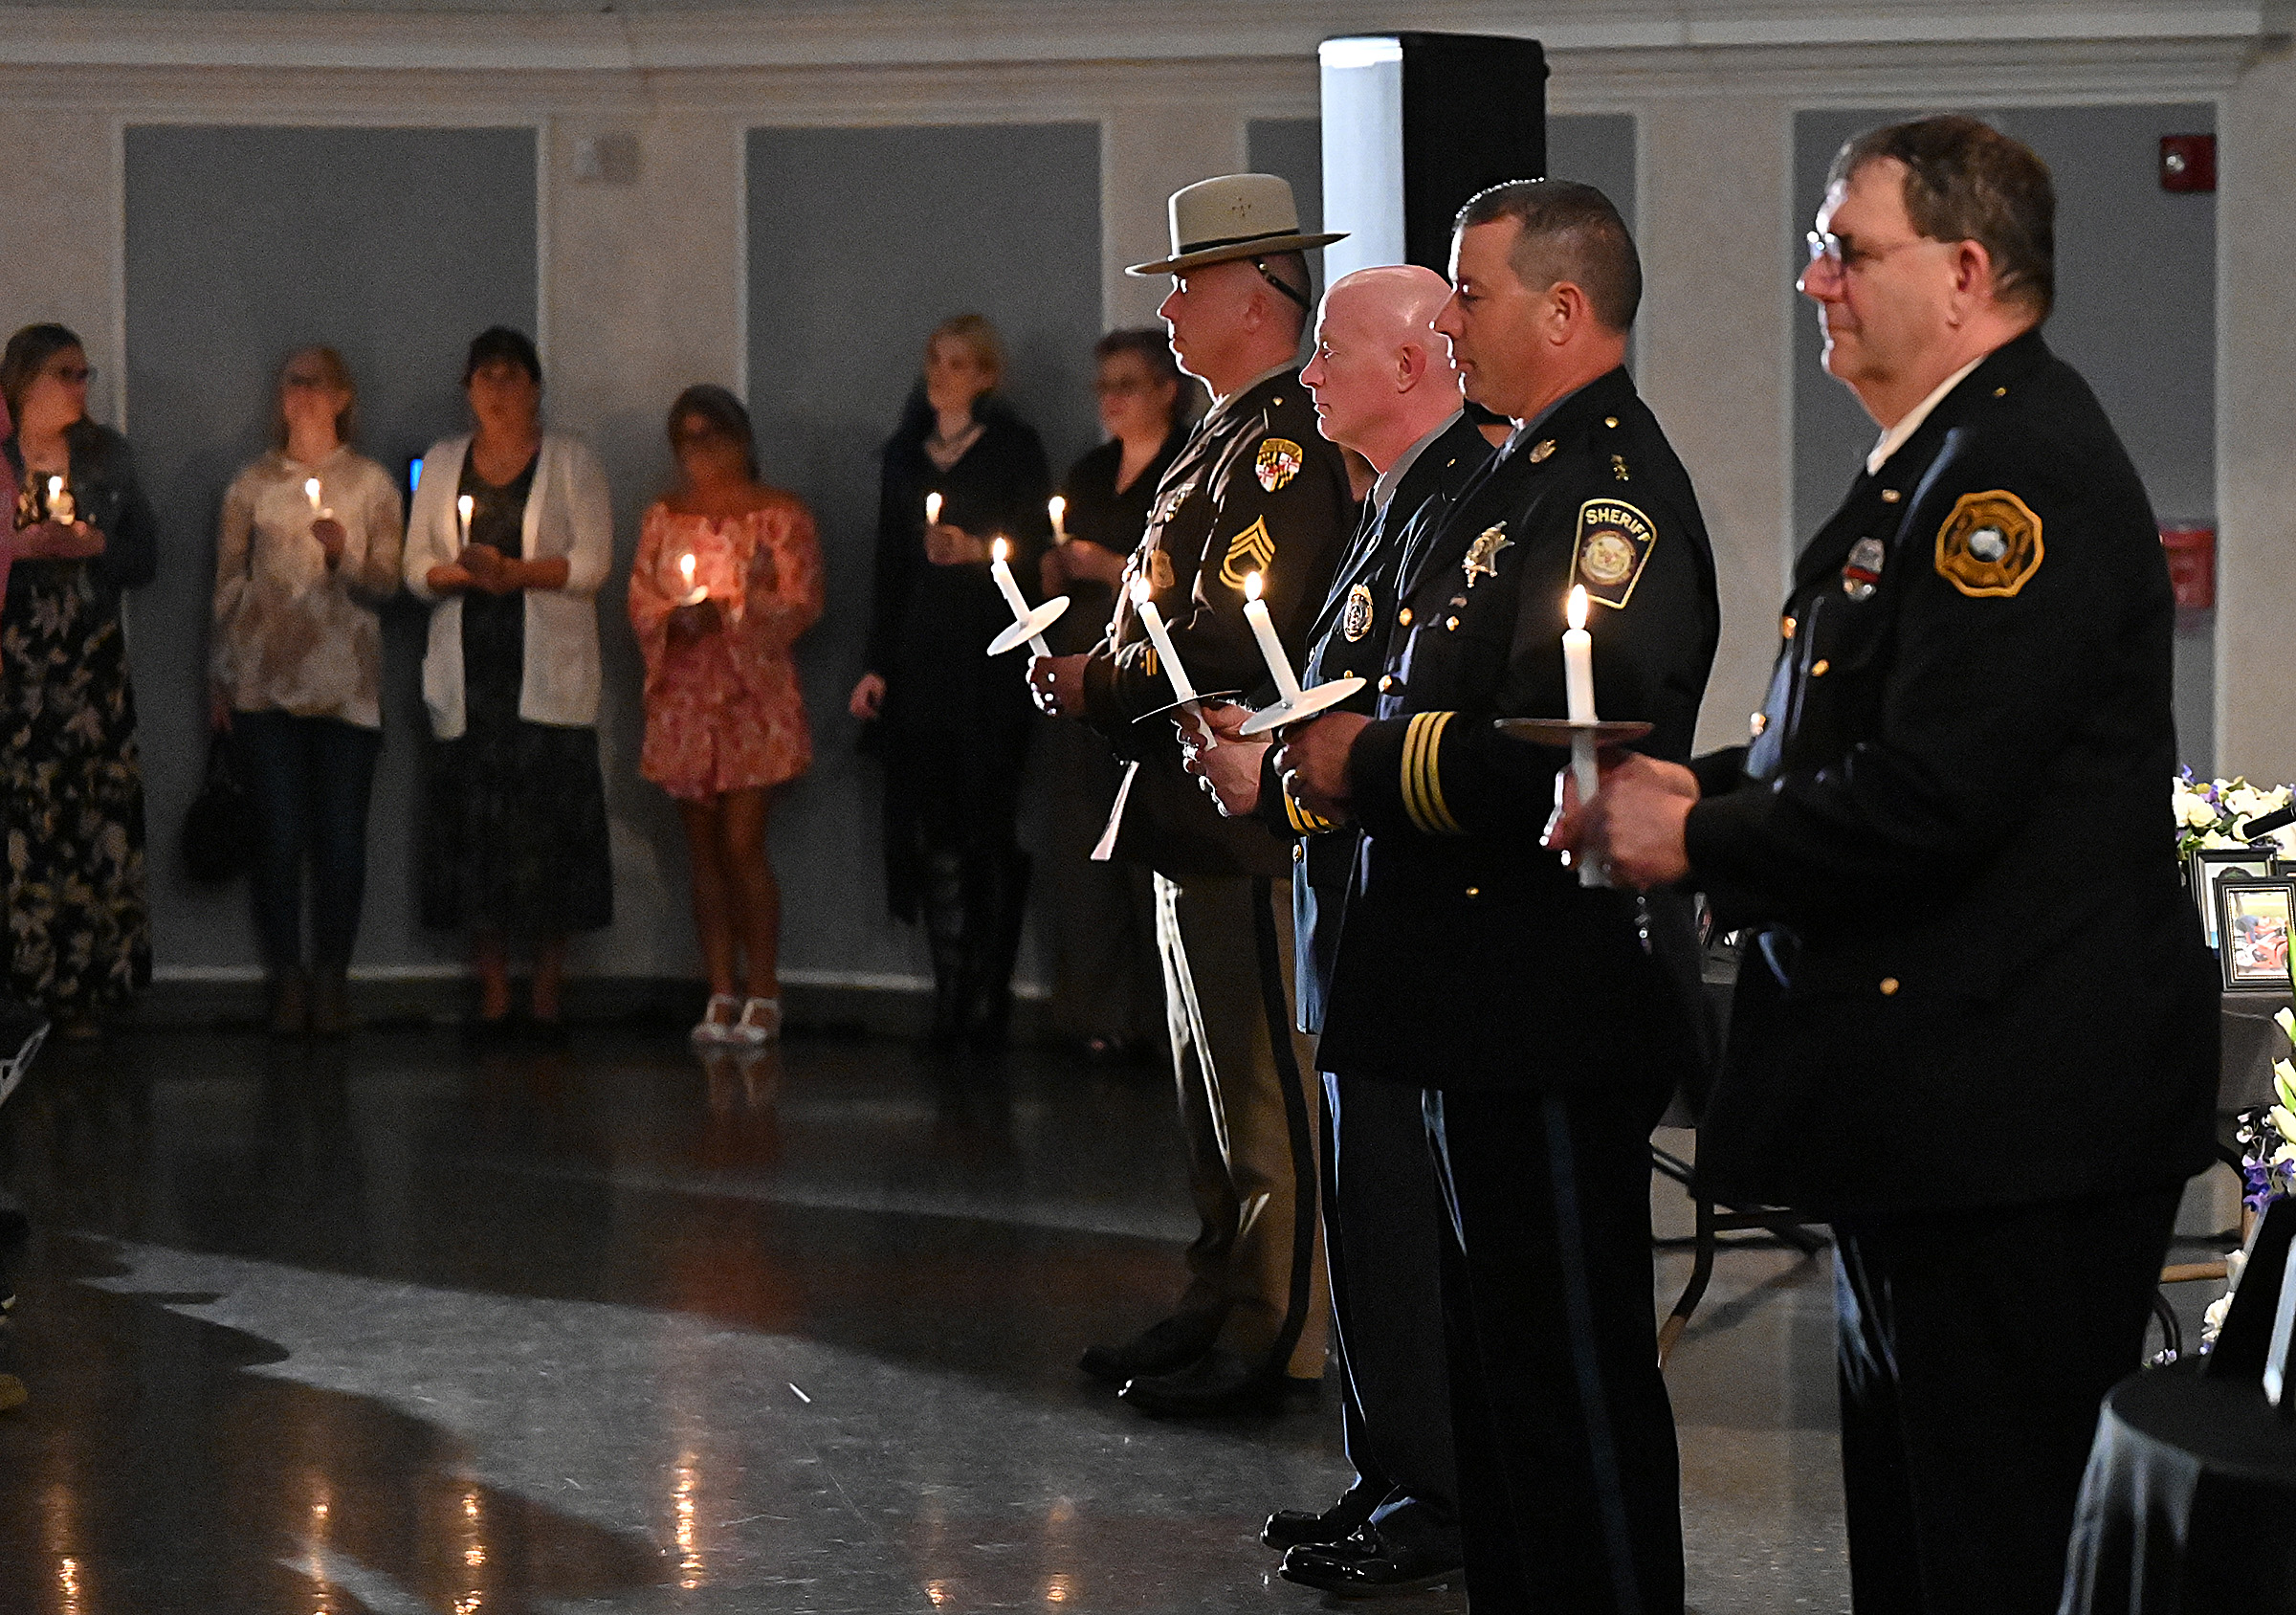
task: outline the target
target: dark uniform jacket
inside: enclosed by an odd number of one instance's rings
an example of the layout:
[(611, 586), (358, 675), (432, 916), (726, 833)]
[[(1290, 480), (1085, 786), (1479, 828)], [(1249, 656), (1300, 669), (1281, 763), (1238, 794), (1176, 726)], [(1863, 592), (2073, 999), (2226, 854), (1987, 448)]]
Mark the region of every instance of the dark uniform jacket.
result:
[(1748, 928), (1727, 1061), (1701, 1135), (1699, 1165), (1711, 1192), (1840, 1213), (2026, 1202), (2174, 1184), (2210, 1160), (2219, 1014), (2215, 975), (2179, 877), (2168, 786), (2177, 763), (2171, 704), (2174, 598), (2145, 490), (2087, 384), (2030, 332), (1996, 351), (1962, 381), (1876, 475), (1865, 475), (1798, 561), (1774, 675), (1751, 747), (1700, 760), (1702, 799), (1687, 824), (1690, 863), (1723, 927)]
[(1086, 719), (1137, 765), (1123, 796), (1116, 855), (1169, 875), (1289, 874), (1287, 843), (1253, 819), (1226, 820), (1182, 767), (1176, 733), (1167, 721), (1135, 722), (1173, 702), (1172, 686), (1129, 596), (1133, 580), (1145, 577), (1192, 685), (1200, 694), (1273, 689), (1244, 610), (1246, 579), (1259, 572), (1273, 623), (1296, 669), (1310, 615), (1325, 596), (1332, 571), (1357, 515), (1341, 452), (1319, 434), (1312, 399), (1293, 369), (1285, 369), (1240, 392), (1205, 418), (1164, 474), (1106, 633), (1085, 667)]
[(1714, 567), (1691, 483), (1623, 367), (1570, 394), (1462, 492), (1406, 557), (1397, 614), (1382, 627), (1377, 719), (1357, 738), (1348, 764), (1353, 811), (1364, 833), (1334, 970), (1318, 1062), (1326, 1069), (1444, 1088), (1631, 1086), (1638, 1099), (1699, 1074), (1701, 1009), (1687, 900), (1588, 888), (1539, 842), (1568, 749), (1526, 744), (1494, 729), (1497, 717), (1562, 718), (1567, 708), (1561, 644), (1566, 598), (1574, 581), (1589, 587), (1597, 705), (1602, 716), (1655, 723), (1643, 748), (1661, 758), (1687, 759), (1720, 626)]
[[(1370, 715), (1375, 710), (1377, 667), (1396, 608), (1395, 595), (1402, 557), (1414, 534), (1424, 531), (1492, 454), (1489, 443), (1463, 413), (1424, 447), (1397, 483), (1382, 513), (1369, 506), (1308, 635), (1310, 648), (1301, 679), (1303, 689), (1360, 675), (1366, 687), (1338, 709)], [(1345, 896), (1359, 843), (1353, 824), (1335, 826), (1290, 798), (1273, 767), (1279, 748), (1271, 745), (1264, 758), (1257, 813), (1280, 836), (1293, 837), (1294, 994), (1299, 1029), (1316, 1032), (1340, 931)]]

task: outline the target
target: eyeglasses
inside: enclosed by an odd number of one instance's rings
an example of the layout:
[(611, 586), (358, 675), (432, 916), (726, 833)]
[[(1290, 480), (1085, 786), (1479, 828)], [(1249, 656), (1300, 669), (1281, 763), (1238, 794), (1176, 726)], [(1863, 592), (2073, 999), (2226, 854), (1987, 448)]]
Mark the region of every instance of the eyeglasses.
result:
[(1878, 261), (1907, 248), (1925, 245), (1957, 245), (1958, 241), (1943, 241), (1928, 237), (1917, 237), (1877, 249), (1859, 246), (1854, 239), (1818, 231), (1804, 232), (1809, 261), (1813, 267), (1822, 261), (1836, 274), (1843, 274)]
[(55, 367), (45, 372), (48, 376), (68, 386), (85, 385), (97, 374), (92, 365)]

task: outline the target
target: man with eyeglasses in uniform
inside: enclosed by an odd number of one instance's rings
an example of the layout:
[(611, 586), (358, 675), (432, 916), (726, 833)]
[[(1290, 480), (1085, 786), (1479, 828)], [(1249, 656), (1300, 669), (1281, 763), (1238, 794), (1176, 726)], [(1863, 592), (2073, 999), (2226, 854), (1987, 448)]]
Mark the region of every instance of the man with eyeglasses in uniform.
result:
[(1854, 1606), (1861, 1615), (2054, 1615), (2076, 1499), (2104, 1392), (2135, 1367), (2184, 1180), (2212, 1160), (2219, 1012), (2216, 978), (2179, 878), (2167, 785), (2177, 762), (2170, 697), (2175, 604), (2146, 491), (2090, 388), (2042, 340), (2054, 290), (2052, 180), (2034, 152), (1975, 119), (1935, 117), (1861, 134), (1836, 156), (1799, 289), (1820, 306), (1828, 372), (1852, 388), (1883, 431), (1843, 503), (1798, 559), (1772, 682), (1748, 745), (1681, 764), (1610, 757), (1593, 804), (1572, 806), (1550, 838), (1641, 889), (1695, 884), (1723, 926), (1746, 934), (1726, 1060), (1699, 1133), (1698, 1170), (1708, 1198), (1802, 1206), (1833, 1221), (1844, 1479)]

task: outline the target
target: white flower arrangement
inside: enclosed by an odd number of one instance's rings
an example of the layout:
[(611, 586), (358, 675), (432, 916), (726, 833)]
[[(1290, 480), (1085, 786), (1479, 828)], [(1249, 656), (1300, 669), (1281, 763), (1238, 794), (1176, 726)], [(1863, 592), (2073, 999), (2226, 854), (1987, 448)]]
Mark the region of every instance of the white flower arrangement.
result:
[[(2290, 805), (2296, 794), (2288, 785), (2262, 790), (2241, 777), (2201, 782), (2184, 768), (2172, 783), (2172, 808), (2178, 832), (2179, 855), (2200, 849), (2238, 849), (2249, 845), (2241, 830), (2249, 821)], [(2281, 856), (2296, 858), (2296, 823), (2269, 834)]]

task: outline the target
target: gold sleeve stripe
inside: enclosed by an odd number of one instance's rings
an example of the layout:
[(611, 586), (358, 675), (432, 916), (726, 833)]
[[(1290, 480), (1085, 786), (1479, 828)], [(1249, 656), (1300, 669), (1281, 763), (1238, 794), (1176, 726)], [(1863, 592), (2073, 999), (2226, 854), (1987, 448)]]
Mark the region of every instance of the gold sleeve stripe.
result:
[(1143, 647), (1142, 669), (1144, 675), (1152, 678), (1158, 675), (1157, 653), (1153, 644)]
[(1402, 800), (1408, 817), (1424, 834), (1456, 835), (1465, 833), (1447, 808), (1440, 785), (1438, 756), (1442, 733), (1455, 715), (1447, 711), (1415, 714), (1407, 727), (1401, 763)]
[(1287, 789), (1282, 796), (1288, 819), (1294, 830), (1304, 834), (1316, 834), (1329, 830), (1332, 827), (1331, 821), (1302, 807)]

